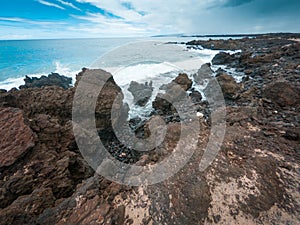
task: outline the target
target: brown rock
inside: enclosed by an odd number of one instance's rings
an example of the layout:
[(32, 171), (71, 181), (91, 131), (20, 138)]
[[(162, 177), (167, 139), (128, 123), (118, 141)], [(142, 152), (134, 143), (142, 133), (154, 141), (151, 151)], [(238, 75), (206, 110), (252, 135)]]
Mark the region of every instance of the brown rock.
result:
[(263, 97), (270, 99), (273, 103), (277, 104), (282, 107), (287, 106), (293, 106), (299, 104), (300, 97), (299, 92), (300, 94), (299, 89), (298, 89), (289, 83), (285, 81), (281, 81), (273, 83), (272, 83), (266, 86), (263, 91)]
[[(77, 79), (81, 81), (76, 83), (76, 94), (73, 100), (77, 102), (76, 109), (73, 109), (73, 113), (77, 113), (82, 115), (84, 121), (85, 116), (92, 116), (96, 118), (96, 126), (99, 131), (104, 130), (111, 130), (111, 124), (116, 122), (118, 119), (122, 119), (127, 118), (127, 113), (123, 105), (123, 95), (119, 86), (115, 82), (111, 74), (103, 70), (99, 69), (90, 70), (86, 69), (84, 72), (77, 76)], [(94, 104), (96, 99), (96, 105), (95, 112), (89, 112), (86, 110), (89, 106)], [(102, 87), (101, 91), (98, 87)]]
[(217, 81), (218, 81), (220, 86), (221, 86), (222, 91), (225, 98), (226, 99), (236, 99), (241, 89), (241, 86), (238, 84), (236, 82), (232, 76), (225, 74), (223, 74), (217, 77)]
[(0, 225), (13, 224), (35, 224), (35, 220), (36, 216), (43, 212), (45, 208), (51, 207), (54, 203), (54, 198), (52, 192), (50, 188), (43, 189), (37, 189), (31, 194), (22, 196), (15, 200), (11, 205), (4, 209), (0, 211)]
[(153, 108), (164, 114), (171, 114), (175, 112), (173, 108), (172, 107), (172, 102), (177, 102), (181, 101), (183, 96), (186, 95), (186, 91), (191, 88), (192, 84), (192, 81), (188, 78), (187, 74), (179, 74), (172, 82), (166, 85), (165, 84), (166, 93), (163, 94), (161, 93), (158, 94), (155, 99), (152, 103)]
[(212, 62), (214, 65), (225, 65), (230, 63), (234, 61), (235, 59), (235, 57), (234, 56), (229, 54), (230, 53), (223, 52), (218, 53), (213, 59)]
[(147, 82), (144, 84), (133, 81), (132, 81), (128, 89), (132, 94), (133, 95), (135, 104), (141, 106), (145, 106), (149, 100), (151, 96), (153, 91), (152, 82), (149, 83)]
[(0, 168), (5, 166), (9, 166), (16, 162), (19, 158), (23, 156), (28, 150), (34, 146), (34, 134), (27, 124), (25, 124), (23, 115), (21, 110), (12, 108), (0, 108), (0, 128), (1, 126), (0, 135), (1, 140), (0, 143)]
[(207, 79), (208, 79), (212, 77), (213, 73), (213, 71), (212, 71), (210, 63), (205, 63), (207, 64), (203, 64), (196, 74), (193, 75), (194, 79), (195, 82), (201, 85), (203, 85), (203, 84), (206, 78)]
[(189, 79), (187, 75), (187, 74), (182, 73), (180, 74), (172, 81), (180, 85), (181, 87), (182, 88), (186, 91), (191, 88), (192, 84), (192, 80)]

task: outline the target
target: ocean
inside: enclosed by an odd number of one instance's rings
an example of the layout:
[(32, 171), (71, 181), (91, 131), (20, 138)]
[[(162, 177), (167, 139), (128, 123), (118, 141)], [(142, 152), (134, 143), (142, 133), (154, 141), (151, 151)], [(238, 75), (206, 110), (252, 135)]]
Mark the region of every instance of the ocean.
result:
[(120, 46), (130, 43), (153, 40), (165, 42), (172, 41), (176, 41), (178, 42), (191, 40), (191, 38), (171, 38), (108, 38), (86, 39), (73, 39), (51, 40), (11, 40), (0, 41), (0, 88), (7, 89), (20, 86), (23, 82), (25, 75), (38, 77), (42, 75), (47, 75), (52, 72), (57, 72), (63, 75), (74, 77), (74, 73), (78, 72), (84, 67), (89, 67), (103, 55)]
[[(138, 116), (141, 117), (146, 117), (151, 110), (152, 106), (151, 101), (143, 108), (134, 105), (132, 94), (127, 90), (131, 81), (136, 81), (141, 83), (152, 82), (154, 89), (151, 100), (153, 100), (159, 91), (159, 87), (170, 82), (181, 72), (186, 72), (193, 79), (192, 74), (196, 72), (200, 68), (202, 64), (210, 62), (219, 51), (200, 48), (196, 49), (189, 49), (185, 44), (172, 44), (169, 42), (175, 42), (179, 43), (189, 41), (193, 38), (165, 37), (163, 38), (109, 38), (87, 39), (45, 40), (30, 40), (0, 41), (0, 89), (4, 89), (9, 90), (14, 87), (18, 87), (23, 84), (25, 75), (32, 77), (39, 77), (53, 72), (73, 78), (74, 84), (76, 75), (83, 67), (90, 68), (100, 68), (112, 73), (116, 82), (121, 88), (124, 94), (125, 100), (128, 104), (130, 108), (130, 117)], [(202, 93), (203, 87), (195, 85), (194, 88)], [(237, 74), (236, 79), (242, 78)], [(230, 71), (233, 76), (235, 71)]]

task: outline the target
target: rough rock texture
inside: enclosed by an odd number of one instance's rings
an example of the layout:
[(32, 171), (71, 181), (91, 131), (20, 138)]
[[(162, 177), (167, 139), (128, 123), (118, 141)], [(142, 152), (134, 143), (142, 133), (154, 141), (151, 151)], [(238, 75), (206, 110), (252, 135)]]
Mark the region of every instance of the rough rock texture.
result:
[(210, 63), (206, 63), (208, 64), (203, 64), (200, 68), (197, 73), (193, 75), (194, 79), (194, 81), (198, 84), (203, 85), (205, 80), (205, 79), (209, 79), (213, 75), (213, 71), (212, 71)]
[(263, 91), (263, 95), (264, 97), (269, 99), (273, 102), (281, 106), (292, 106), (299, 105), (300, 103), (300, 91), (299, 87), (297, 88), (291, 84), (285, 81), (280, 81), (278, 82), (272, 83), (266, 86)]
[[(236, 60), (226, 66), (247, 73), (251, 79), (245, 79), (239, 84), (233, 83), (231, 78), (221, 72), (217, 78), (230, 100), (226, 100), (226, 134), (216, 157), (206, 170), (200, 172), (199, 165), (211, 137), (220, 135), (218, 129), (212, 134), (210, 104), (204, 101), (194, 101), (196, 107), (189, 112), (184, 102), (180, 105), (180, 110), (201, 115), (193, 121), (186, 115), (181, 119), (169, 104), (163, 112), (155, 111), (151, 120), (159, 121), (158, 115), (166, 119), (167, 133), (164, 142), (154, 150), (136, 157), (131, 150), (119, 143), (112, 142), (109, 136), (111, 125), (106, 121), (110, 114), (112, 103), (111, 96), (116, 97), (119, 89), (109, 74), (101, 70), (92, 71), (85, 69), (78, 76), (78, 82), (84, 76), (94, 72), (99, 75), (98, 81), (107, 83), (98, 100), (97, 117), (101, 139), (105, 138), (109, 152), (117, 159), (123, 162), (132, 163), (137, 161), (136, 165), (153, 165), (164, 160), (174, 152), (179, 142), (182, 128), (190, 128), (191, 122), (199, 122), (199, 130), (195, 139), (191, 140), (190, 135), (184, 135), (183, 140), (186, 145), (181, 151), (189, 150), (195, 143), (196, 149), (188, 163), (173, 176), (160, 183), (151, 186), (129, 187), (117, 184), (95, 174), (81, 155), (74, 138), (71, 120), (72, 104), (75, 88), (63, 89), (59, 87), (28, 88), (20, 90), (0, 91), (1, 122), (1, 133), (10, 137), (15, 136), (17, 141), (24, 135), (23, 130), (29, 129), (35, 136), (33, 146), (22, 154), (10, 165), (0, 168), (0, 224), (139, 224), (254, 224), (300, 224), (300, 215), (299, 172), (300, 166), (300, 131), (299, 80), (300, 76), (299, 57), (300, 43), (289, 39), (293, 36), (278, 36), (274, 35), (248, 39), (221, 41), (216, 40), (200, 41), (203, 45), (243, 50), (235, 55)], [(172, 96), (187, 96), (187, 92), (171, 86), (165, 91)], [(14, 142), (9, 140), (7, 146), (21, 147)], [(122, 93), (117, 100), (117, 107), (121, 107)], [(146, 120), (144, 129), (147, 137), (149, 124)], [(174, 160), (174, 166), (180, 162), (180, 158)], [(12, 129), (21, 126), (25, 129)], [(3, 142), (1, 138), (1, 152)], [(7, 122), (12, 121), (13, 126)]]
[(192, 81), (188, 78), (187, 74), (179, 74), (170, 84), (166, 84), (164, 88), (166, 92), (164, 94), (160, 93), (156, 96), (155, 100), (152, 103), (153, 108), (158, 111), (159, 114), (172, 114), (177, 110), (172, 107), (172, 102), (180, 102), (185, 95), (186, 95), (186, 91), (190, 89), (192, 85)]
[(212, 62), (214, 65), (225, 65), (231, 63), (233, 60), (234, 62), (235, 57), (229, 54), (230, 53), (223, 52), (218, 53), (213, 59)]
[[(75, 113), (80, 113), (83, 117), (83, 121), (85, 116), (89, 117), (91, 116), (95, 116), (97, 129), (100, 131), (107, 130), (105, 131), (111, 130), (111, 124), (116, 122), (118, 118), (122, 115), (127, 119), (127, 114), (126, 109), (123, 105), (123, 94), (119, 86), (117, 86), (111, 74), (103, 70), (99, 69), (95, 69), (91, 70), (84, 69), (81, 73), (77, 75), (76, 79), (77, 79), (75, 86), (80, 88), (79, 94), (75, 100), (78, 102), (78, 107), (74, 109)], [(97, 101), (96, 105), (95, 112), (87, 112), (86, 107), (87, 106), (94, 103), (95, 99)], [(82, 80), (83, 76), (86, 78)], [(100, 91), (99, 87), (102, 87)], [(79, 80), (80, 82), (80, 87), (79, 86)]]
[(25, 124), (24, 118), (21, 110), (13, 108), (0, 108), (0, 125), (1, 129), (0, 134), (0, 168), (6, 166), (6, 167), (11, 165), (14, 163), (21, 157), (30, 149), (34, 146), (34, 134), (28, 125)]
[(26, 88), (32, 88), (36, 87), (38, 88), (46, 86), (56, 86), (61, 87), (65, 89), (69, 88), (72, 82), (72, 78), (66, 77), (67, 76), (62, 76), (57, 73), (52, 73), (47, 76), (43, 76), (39, 78), (33, 77), (31, 78), (27, 76), (26, 77), (24, 80), (25, 81), (25, 85), (21, 85), (19, 88), (21, 89)]
[(223, 94), (225, 99), (233, 99), (237, 98), (238, 95), (240, 90), (241, 90), (241, 85), (237, 84), (233, 77), (226, 74), (223, 74), (219, 76), (218, 75), (217, 80), (218, 82), (221, 87)]
[(152, 82), (149, 83), (149, 85), (147, 81), (145, 84), (141, 84), (137, 82), (133, 81), (132, 81), (128, 89), (132, 94), (133, 95), (135, 104), (141, 106), (145, 106), (151, 97), (153, 91)]
[(178, 84), (178, 86), (179, 84), (181, 88), (186, 91), (190, 89), (192, 85), (192, 81), (189, 79), (187, 74), (180, 74), (172, 81)]

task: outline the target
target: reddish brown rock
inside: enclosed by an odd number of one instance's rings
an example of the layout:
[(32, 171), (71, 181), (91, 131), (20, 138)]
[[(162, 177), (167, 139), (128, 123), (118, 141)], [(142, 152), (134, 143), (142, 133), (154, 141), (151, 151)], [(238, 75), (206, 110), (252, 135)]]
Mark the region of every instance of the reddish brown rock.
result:
[(34, 134), (27, 124), (25, 124), (23, 115), (21, 110), (13, 108), (0, 108), (0, 128), (1, 126), (0, 135), (0, 168), (5, 166), (9, 166), (16, 162), (19, 158), (23, 156), (28, 150), (34, 146)]
[(180, 74), (172, 81), (178, 84), (179, 86), (180, 84), (180, 87), (186, 91), (190, 89), (192, 85), (192, 80), (188, 78), (188, 75), (184, 73), (182, 73)]
[(172, 102), (178, 102), (182, 101), (182, 98), (186, 95), (186, 91), (191, 88), (192, 84), (192, 81), (188, 78), (187, 74), (179, 74), (172, 82), (164, 86), (165, 90), (166, 88), (166, 93), (163, 94), (159, 92), (155, 99), (152, 103), (153, 108), (163, 114), (168, 114), (173, 113), (175, 112), (172, 106)]
[(222, 91), (225, 98), (226, 99), (235, 99), (238, 95), (241, 89), (241, 86), (238, 84), (236, 82), (233, 77), (226, 74), (223, 74), (217, 77), (217, 81), (218, 81), (220, 86), (221, 86)]
[(45, 188), (41, 189), (35, 189), (33, 193), (29, 195), (25, 195), (20, 197), (14, 201), (11, 205), (4, 209), (0, 210), (0, 224), (35, 224), (35, 220), (37, 215), (41, 214), (46, 208), (51, 207), (54, 203), (55, 199), (50, 188)]
[(271, 83), (264, 88), (263, 93), (264, 97), (269, 99), (280, 106), (295, 106), (293, 105), (299, 104), (300, 97), (299, 92), (299, 87), (298, 89), (289, 83), (285, 81), (281, 81), (279, 82)]
[(235, 57), (234, 56), (229, 54), (230, 53), (223, 52), (218, 53), (212, 60), (212, 63), (215, 65), (225, 65), (230, 63), (234, 61), (235, 59)]

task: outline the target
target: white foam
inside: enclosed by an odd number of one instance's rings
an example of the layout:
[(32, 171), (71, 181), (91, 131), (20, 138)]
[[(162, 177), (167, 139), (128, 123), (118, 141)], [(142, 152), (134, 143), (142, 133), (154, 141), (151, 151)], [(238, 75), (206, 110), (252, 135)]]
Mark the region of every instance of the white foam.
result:
[[(13, 88), (17, 88), (20, 86), (25, 84), (24, 80), (25, 76), (25, 74), (23, 77), (15, 78), (9, 78), (5, 80), (0, 82), (0, 89), (2, 89), (9, 90)], [(56, 67), (54, 71), (56, 73), (60, 73), (58, 74), (63, 75), (72, 78), (72, 83), (74, 86), (74, 84), (76, 80), (76, 74), (80, 71), (73, 71), (69, 68), (66, 66), (65, 66), (59, 62), (55, 62), (55, 65)], [(43, 73), (31, 74), (26, 75), (31, 78), (34, 77), (38, 77), (38, 78), (44, 75), (48, 75), (50, 73), (44, 72)]]
[(77, 75), (79, 71), (75, 71), (70, 69), (68, 66), (64, 65), (58, 61), (56, 62), (55, 63), (56, 68), (54, 72), (64, 76), (72, 78), (72, 84), (74, 85), (76, 81), (76, 73)]
[[(216, 50), (202, 49), (187, 49), (185, 45), (181, 45), (186, 50), (196, 52), (198, 56), (193, 58), (181, 61), (169, 63), (168, 62), (154, 63), (142, 63), (119, 68), (117, 67), (103, 68), (108, 72), (112, 73), (115, 81), (121, 88), (124, 95), (124, 101), (128, 104), (130, 109), (129, 114), (129, 118), (139, 117), (143, 118), (147, 117), (152, 110), (152, 103), (159, 92), (164, 92), (158, 89), (163, 85), (167, 84), (177, 77), (180, 72), (184, 72), (188, 74), (191, 79), (193, 79), (192, 74), (198, 71), (199, 68), (205, 63), (209, 63), (220, 51)], [(149, 82), (152, 81), (153, 87), (154, 89), (151, 97), (145, 107), (141, 107), (134, 104), (133, 97), (131, 93), (128, 90), (131, 81), (135, 81), (141, 83)], [(206, 83), (200, 86), (193, 81), (195, 90), (199, 91), (203, 94), (203, 90), (207, 84)]]
[(0, 89), (1, 89), (9, 90), (15, 87), (19, 87), (19, 86), (24, 84), (24, 77), (20, 78), (10, 78), (0, 82)]
[(243, 72), (239, 72), (234, 68), (230, 68), (225, 65), (215, 65), (211, 66), (211, 67), (214, 72), (215, 72), (220, 68), (224, 70), (227, 74), (233, 77), (237, 83), (243, 82), (242, 81), (245, 76), (246, 76)]
[[(128, 104), (130, 109), (129, 114), (130, 118), (139, 117), (143, 118), (147, 117), (152, 110), (152, 103), (157, 95), (160, 91), (159, 88), (164, 84), (169, 83), (183, 70), (176, 65), (165, 62), (160, 63), (146, 63), (131, 65), (127, 67), (115, 68), (105, 68), (105, 70), (112, 73), (115, 81), (121, 88), (124, 95), (124, 101)], [(128, 91), (131, 81), (135, 81), (141, 83), (150, 82), (151, 80), (153, 87), (153, 92), (151, 97), (148, 103), (143, 107), (138, 106), (134, 104), (132, 93)]]
[(174, 71), (180, 71), (180, 68), (175, 65), (168, 63), (165, 62), (161, 63), (157, 63), (143, 64), (131, 65), (126, 67), (116, 68), (106, 68), (104, 69), (112, 73), (115, 81), (119, 86), (123, 86), (128, 84), (132, 81), (141, 82), (150, 80), (157, 77), (158, 75), (168, 73)]

